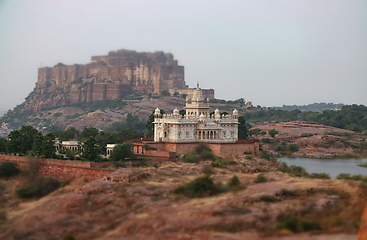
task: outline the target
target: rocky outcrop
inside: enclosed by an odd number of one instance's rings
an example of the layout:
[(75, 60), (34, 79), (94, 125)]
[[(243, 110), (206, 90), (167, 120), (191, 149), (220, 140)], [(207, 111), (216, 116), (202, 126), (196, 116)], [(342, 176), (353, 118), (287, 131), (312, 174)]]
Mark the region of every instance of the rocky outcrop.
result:
[(38, 69), (38, 80), (35, 88), (22, 105), (26, 109), (37, 111), (45, 107), (68, 105), (74, 103), (110, 99), (118, 99), (132, 90), (143, 93), (160, 93), (164, 90), (175, 89), (187, 89), (184, 78), (184, 67), (179, 65), (171, 53), (158, 52), (150, 53), (144, 52), (140, 53), (133, 51), (125, 50), (111, 51), (107, 56), (93, 56), (90, 63), (83, 65), (80, 64), (68, 65), (59, 64), (54, 67), (44, 67)]

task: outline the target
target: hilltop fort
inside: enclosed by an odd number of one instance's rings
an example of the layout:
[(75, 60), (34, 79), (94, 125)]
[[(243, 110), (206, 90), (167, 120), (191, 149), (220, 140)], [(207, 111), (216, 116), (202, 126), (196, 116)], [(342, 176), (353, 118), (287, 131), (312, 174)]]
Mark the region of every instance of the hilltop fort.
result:
[[(24, 109), (37, 111), (45, 107), (58, 106), (63, 106), (79, 102), (89, 102), (108, 99), (112, 100), (120, 98), (129, 93), (134, 92), (142, 93), (146, 94), (150, 93), (159, 95), (164, 91), (173, 94), (175, 93), (191, 95), (195, 89), (191, 89), (186, 85), (184, 73), (184, 66), (180, 66), (171, 53), (166, 53), (159, 51), (151, 53), (147, 52), (139, 52), (128, 50), (109, 51), (108, 55), (102, 56), (91, 56), (91, 63), (83, 64), (65, 65), (60, 63), (52, 67), (43, 67), (38, 69), (38, 80), (32, 93), (28, 96), (23, 104)], [(214, 89), (203, 90), (203, 96), (206, 98), (214, 98)]]

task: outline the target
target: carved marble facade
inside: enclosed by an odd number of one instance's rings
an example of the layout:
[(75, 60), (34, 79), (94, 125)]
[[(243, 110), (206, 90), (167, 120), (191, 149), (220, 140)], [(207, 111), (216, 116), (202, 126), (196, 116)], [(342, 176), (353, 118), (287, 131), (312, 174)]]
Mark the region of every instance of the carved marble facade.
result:
[(238, 112), (235, 108), (232, 115), (221, 115), (218, 109), (215, 110), (214, 114), (210, 115), (209, 98), (205, 101), (198, 83), (196, 90), (193, 94), (191, 101), (187, 98), (186, 101), (186, 114), (183, 116), (179, 114), (179, 110), (175, 109), (172, 114), (160, 114), (160, 110), (157, 108), (154, 115), (154, 142), (198, 142), (233, 143), (238, 140)]

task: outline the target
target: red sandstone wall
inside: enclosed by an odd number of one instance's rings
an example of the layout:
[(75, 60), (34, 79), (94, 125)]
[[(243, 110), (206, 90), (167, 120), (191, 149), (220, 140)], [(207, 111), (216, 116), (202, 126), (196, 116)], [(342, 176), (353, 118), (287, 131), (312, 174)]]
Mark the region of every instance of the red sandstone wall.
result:
[(254, 152), (254, 144), (252, 143), (246, 143), (220, 144), (216, 144), (212, 143), (214, 144), (209, 144), (209, 146), (214, 154), (221, 157), (228, 157), (231, 155), (235, 156), (239, 156), (244, 154), (244, 152)]
[[(217, 156), (223, 157), (227, 157), (231, 155), (237, 156), (242, 155), (246, 152), (251, 152), (258, 153), (259, 143), (256, 141), (247, 140), (249, 141), (242, 141), (235, 143), (208, 143), (208, 145), (212, 150), (213, 153)], [(158, 143), (149, 143), (149, 145), (156, 148), (161, 151), (176, 152), (176, 154), (183, 154), (191, 152), (194, 152), (199, 143), (177, 143), (162, 142)]]
[[(67, 179), (71, 180), (79, 178), (85, 178), (91, 181), (101, 178), (109, 173), (114, 170), (99, 169), (95, 169), (91, 168), (91, 162), (85, 162), (73, 161), (50, 159), (40, 159), (40, 166), (38, 172), (39, 175), (44, 176), (48, 176), (60, 179)], [(19, 168), (23, 169), (27, 166), (27, 161), (26, 157), (18, 156), (0, 155), (0, 161), (3, 162), (3, 161), (14, 162), (18, 164)]]
[(101, 178), (115, 170), (99, 169), (97, 169), (74, 167), (55, 165), (42, 164), (38, 170), (38, 174), (42, 176), (47, 176), (59, 179), (68, 179), (70, 180), (84, 178), (89, 180), (87, 181), (93, 181)]
[(143, 144), (141, 144), (135, 143), (133, 150), (135, 154), (141, 156), (151, 158), (155, 160), (160, 160), (158, 159), (174, 161), (175, 159), (176, 154), (177, 153), (163, 150), (146, 150), (143, 148)]

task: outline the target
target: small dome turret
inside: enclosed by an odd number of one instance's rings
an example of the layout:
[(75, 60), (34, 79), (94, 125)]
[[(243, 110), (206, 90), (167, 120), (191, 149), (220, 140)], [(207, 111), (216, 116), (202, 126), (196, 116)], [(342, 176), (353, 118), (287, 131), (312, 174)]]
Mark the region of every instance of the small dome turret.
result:
[(154, 112), (155, 117), (156, 116), (160, 116), (161, 115), (160, 111), (161, 110), (157, 107)]
[(202, 114), (199, 116), (199, 120), (201, 121), (204, 121), (205, 120), (205, 116), (206, 115)]
[(176, 116), (180, 115), (179, 114), (179, 111), (176, 107), (173, 111), (173, 115)]
[(219, 108), (217, 108), (214, 113), (214, 116), (216, 120), (219, 120), (220, 118), (220, 111), (217, 109)]
[(236, 119), (238, 117), (238, 113), (237, 109), (234, 109), (233, 111), (233, 115)]

